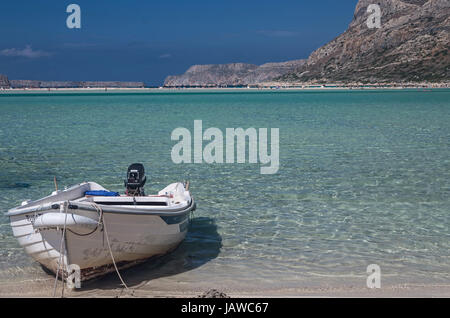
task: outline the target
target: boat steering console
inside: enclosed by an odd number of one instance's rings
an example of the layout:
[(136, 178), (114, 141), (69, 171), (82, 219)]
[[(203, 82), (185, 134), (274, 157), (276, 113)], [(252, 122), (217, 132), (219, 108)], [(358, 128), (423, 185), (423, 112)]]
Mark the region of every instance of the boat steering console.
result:
[(144, 186), (146, 182), (145, 170), (143, 165), (139, 163), (134, 163), (128, 167), (127, 175), (127, 179), (123, 181), (126, 188), (126, 195), (131, 196), (145, 196), (144, 190)]

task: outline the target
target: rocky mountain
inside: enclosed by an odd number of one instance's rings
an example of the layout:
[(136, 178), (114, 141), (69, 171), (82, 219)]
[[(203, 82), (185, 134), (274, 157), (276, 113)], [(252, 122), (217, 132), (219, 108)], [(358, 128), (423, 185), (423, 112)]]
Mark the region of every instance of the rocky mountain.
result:
[(275, 78), (283, 75), (293, 71), (306, 62), (306, 60), (294, 60), (292, 61), (283, 62), (277, 63), (267, 63), (260, 66), (250, 73), (243, 79), (244, 85), (261, 83), (269, 81)]
[(104, 87), (113, 88), (139, 88), (144, 87), (145, 84), (142, 82), (127, 82), (105, 81), (48, 81), (26, 80), (9, 80), (10, 84), (12, 88), (88, 88), (86, 87), (95, 88), (106, 88)]
[(258, 68), (258, 65), (239, 63), (231, 63), (233, 64), (205, 65), (196, 65), (192, 66), (182, 75), (169, 76), (165, 79), (164, 86), (209, 86), (238, 85), (242, 85), (242, 79), (250, 72)]
[[(239, 63), (220, 65), (195, 65), (182, 75), (166, 77), (165, 86), (213, 86), (257, 84), (267, 82), (278, 85), (294, 83), (348, 83), (361, 82), (372, 83), (395, 82), (450, 82), (450, 56), (449, 52), (450, 18), (450, 0), (359, 0), (354, 13), (354, 18), (345, 32), (327, 44), (313, 52), (307, 60), (300, 60), (282, 63), (270, 63), (259, 66)], [(373, 12), (367, 12), (370, 4), (379, 4), (381, 11), (381, 28), (368, 28), (367, 21)]]
[(279, 63), (268, 63), (260, 66), (252, 64), (237, 63), (227, 64), (196, 65), (192, 66), (182, 75), (168, 76), (165, 81), (164, 86), (168, 87), (185, 86), (238, 86), (255, 84), (267, 81), (285, 74), (294, 70), (305, 62), (304, 60), (296, 60)]
[[(450, 0), (385, 0), (381, 1), (365, 0), (360, 0), (357, 4), (352, 22), (346, 32), (311, 54), (306, 63), (293, 71), (276, 79), (283, 82), (415, 82), (424, 81), (437, 82), (450, 80), (450, 56), (449, 51), (450, 17)], [(373, 3), (377, 3), (381, 9), (381, 28), (368, 28), (367, 21), (372, 12), (367, 13), (367, 7)]]
[(7, 76), (0, 74), (0, 88), (8, 88), (10, 87), (10, 83)]

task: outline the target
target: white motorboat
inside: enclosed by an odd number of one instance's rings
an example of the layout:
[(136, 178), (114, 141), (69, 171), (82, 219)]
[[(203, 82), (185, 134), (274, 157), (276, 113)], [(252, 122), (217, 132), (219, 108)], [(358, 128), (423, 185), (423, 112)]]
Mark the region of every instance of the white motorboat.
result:
[(184, 239), (188, 229), (190, 212), (196, 209), (194, 200), (189, 191), (188, 184), (180, 183), (170, 184), (156, 195), (145, 195), (143, 188), (146, 181), (144, 167), (140, 164), (134, 164), (129, 167), (125, 184), (127, 190), (125, 195), (111, 192), (94, 182), (86, 182), (61, 191), (56, 190), (51, 195), (35, 201), (24, 202), (19, 206), (8, 211), (13, 233), (27, 253), (43, 266), (61, 277), (66, 278), (72, 274), (72, 269), (79, 270), (81, 281), (93, 278), (113, 271), (117, 268), (129, 267), (153, 256), (165, 254), (175, 249)]

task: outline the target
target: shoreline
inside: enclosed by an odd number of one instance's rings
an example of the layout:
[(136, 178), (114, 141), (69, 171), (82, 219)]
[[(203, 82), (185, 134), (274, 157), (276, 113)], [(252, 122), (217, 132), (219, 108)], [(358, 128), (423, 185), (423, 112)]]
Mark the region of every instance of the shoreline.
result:
[[(247, 283), (227, 277), (206, 278), (200, 274), (206, 269), (204, 267), (172, 275), (164, 275), (164, 268), (150, 270), (139, 265), (122, 271), (123, 278), (128, 286), (128, 290), (122, 286), (116, 273), (111, 273), (104, 276), (83, 282), (80, 289), (68, 290), (66, 287), (62, 293), (62, 281), (58, 280), (56, 292), (56, 297), (60, 297), (87, 298), (107, 298), (128, 297), (151, 298), (196, 298), (202, 295), (208, 295), (213, 290), (233, 298), (308, 298), (313, 297), (338, 298), (376, 298), (383, 297), (388, 298), (405, 297), (409, 298), (426, 297), (441, 297), (450, 298), (450, 282), (444, 281), (393, 281), (386, 278), (381, 280), (381, 289), (371, 289), (366, 286), (366, 278), (364, 274), (355, 278), (350, 277), (339, 281), (332, 281), (322, 280), (318, 282), (306, 277), (304, 281), (294, 284), (262, 283)], [(44, 298), (53, 297), (55, 275), (42, 271), (40, 267), (36, 267), (34, 274), (30, 276), (14, 273), (6, 279), (0, 279), (0, 298)]]
[[(380, 289), (370, 289), (366, 287), (342, 286), (307, 287), (267, 289), (255, 289), (243, 290), (220, 286), (210, 286), (206, 283), (202, 286), (180, 286), (176, 283), (160, 282), (152, 280), (131, 287), (127, 290), (115, 284), (108, 288), (95, 287), (95, 282), (88, 282), (86, 287), (79, 290), (64, 290), (64, 297), (73, 298), (112, 298), (125, 297), (148, 298), (195, 298), (212, 290), (217, 290), (232, 298), (358, 298), (376, 298), (385, 297), (394, 298), (398, 297), (403, 298), (439, 297), (450, 298), (450, 285), (438, 284), (407, 284), (386, 286), (382, 285)], [(49, 277), (48, 279), (32, 280), (17, 282), (5, 282), (0, 285), (0, 298), (48, 298), (53, 296), (54, 277)], [(61, 298), (62, 292), (62, 284), (59, 280), (56, 296)]]
[(390, 90), (394, 91), (403, 90), (417, 90), (426, 92), (434, 90), (442, 90), (449, 89), (450, 85), (430, 86), (424, 87), (426, 86), (363, 86), (359, 87), (351, 86), (341, 86), (337, 87), (331, 86), (326, 86), (286, 87), (181, 87), (177, 88), (173, 87), (166, 87), (124, 88), (111, 88), (107, 87), (103, 88), (27, 88), (6, 88), (0, 89), (0, 94), (17, 93), (42, 93), (87, 92), (107, 93), (114, 92), (178, 92), (183, 91), (187, 92), (216, 91), (228, 92), (237, 91), (248, 91), (252, 92), (263, 91), (342, 91), (362, 91), (385, 90)]

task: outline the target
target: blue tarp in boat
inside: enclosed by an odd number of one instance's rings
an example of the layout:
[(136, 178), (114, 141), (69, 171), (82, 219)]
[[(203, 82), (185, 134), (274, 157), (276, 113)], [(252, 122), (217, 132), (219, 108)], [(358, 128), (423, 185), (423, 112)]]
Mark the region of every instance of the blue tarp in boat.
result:
[(97, 190), (99, 191), (87, 191), (86, 190), (85, 195), (98, 196), (117, 196), (121, 195), (117, 192), (114, 192), (102, 190)]

